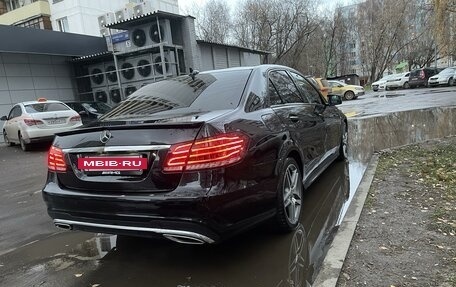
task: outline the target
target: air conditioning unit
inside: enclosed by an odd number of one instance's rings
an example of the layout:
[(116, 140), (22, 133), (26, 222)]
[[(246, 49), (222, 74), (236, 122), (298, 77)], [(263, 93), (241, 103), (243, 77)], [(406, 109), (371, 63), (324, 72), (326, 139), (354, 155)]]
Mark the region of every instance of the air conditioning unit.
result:
[(129, 61), (132, 59), (128, 59), (130, 60), (123, 61), (120, 65), (121, 83), (126, 83), (133, 82), (137, 81), (137, 76), (136, 69), (133, 63)]
[(109, 101), (107, 92), (104, 90), (95, 90), (94, 93), (95, 96), (94, 97), (95, 101), (103, 102), (104, 103), (108, 103), (108, 101)]
[(146, 55), (137, 58), (136, 61), (136, 69), (138, 74), (141, 79), (153, 78), (152, 67), (153, 66), (151, 62), (150, 54), (146, 54)]
[(136, 27), (130, 31), (129, 37), (133, 47), (137, 48), (150, 46), (162, 42), (167, 42), (168, 44), (172, 44), (172, 38), (171, 27), (170, 23), (168, 19), (163, 19), (165, 20), (160, 20), (158, 24), (154, 21), (149, 24)]
[(116, 17), (114, 13), (110, 12), (107, 13), (98, 17), (98, 22), (100, 29), (105, 27), (105, 26), (110, 24), (114, 22), (115, 22), (115, 17)]
[(136, 90), (137, 92), (137, 87), (134, 85), (129, 85), (125, 88), (124, 93), (125, 97), (127, 97), (134, 93)]
[(108, 63), (105, 70), (107, 80), (109, 84), (116, 83), (117, 83), (117, 74), (116, 69), (113, 63)]
[(148, 13), (153, 11), (153, 9), (150, 1), (141, 1), (141, 2), (133, 7), (133, 12), (135, 17), (137, 17)]
[[(158, 77), (166, 75), (167, 76), (177, 76), (177, 68), (176, 59), (174, 51), (168, 51), (164, 53), (164, 58), (162, 59), (160, 54), (154, 54), (153, 57), (153, 71), (155, 76)], [(165, 70), (163, 69), (163, 63), (165, 67)]]
[(100, 35), (104, 37), (108, 37), (109, 35), (109, 30), (106, 28), (101, 28), (100, 31)]
[[(166, 42), (169, 44), (172, 44), (172, 37), (170, 20), (168, 19), (163, 19), (159, 21), (158, 26), (156, 22), (151, 24), (149, 30), (149, 36), (151, 40), (155, 43)], [(161, 35), (161, 40), (160, 38)]]
[(121, 9), (114, 12), (115, 16), (115, 21), (118, 22), (126, 20), (133, 17), (134, 15), (134, 13), (132, 9), (128, 7)]
[(109, 99), (111, 104), (115, 105), (121, 102), (122, 99), (120, 91), (118, 87), (114, 87), (109, 90)]
[(102, 65), (98, 65), (90, 66), (89, 69), (91, 84), (92, 89), (99, 87), (102, 87), (106, 85), (105, 81), (105, 77), (103, 65), (101, 64)]

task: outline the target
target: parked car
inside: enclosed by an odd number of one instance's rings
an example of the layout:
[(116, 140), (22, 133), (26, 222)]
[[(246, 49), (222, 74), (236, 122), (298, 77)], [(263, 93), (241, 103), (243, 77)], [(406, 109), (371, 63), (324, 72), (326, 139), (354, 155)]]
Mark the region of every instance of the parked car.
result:
[(349, 85), (340, 81), (334, 80), (329, 80), (329, 86), (330, 84), (332, 90), (332, 94), (341, 96), (342, 97), (346, 100), (351, 100), (356, 99), (360, 96), (364, 95), (365, 94), (365, 90), (362, 86), (354, 85)]
[(306, 77), (320, 92), (323, 96), (326, 102), (328, 101), (328, 95), (331, 94), (332, 90), (332, 89), (329, 84), (329, 82), (325, 79), (321, 78), (317, 78), (309, 76), (310, 77)]
[(29, 150), (32, 143), (47, 141), (52, 141), (56, 133), (61, 132), (68, 131), (74, 128), (82, 125), (81, 118), (77, 113), (62, 102), (40, 99), (37, 101), (32, 101), (19, 103), (13, 106), (8, 115), (1, 118), (5, 122), (3, 126), (3, 135), (5, 143), (9, 145), (20, 144), (22, 149), (25, 151)]
[(393, 89), (401, 88), (408, 89), (409, 87), (409, 80), (410, 72), (406, 72), (401, 74), (396, 74), (396, 76), (392, 76), (391, 78), (386, 81), (385, 88), (386, 90)]
[(372, 90), (375, 92), (380, 90), (384, 90), (386, 89), (386, 85), (387, 81), (391, 79), (397, 75), (388, 75), (386, 76), (385, 76), (379, 80), (371, 84)]
[(432, 87), (433, 86), (443, 85), (452, 86), (454, 85), (454, 81), (456, 69), (456, 67), (448, 67), (450, 68), (446, 68), (440, 72), (436, 75), (429, 78), (428, 83), (428, 85)]
[(110, 111), (112, 108), (111, 106), (105, 103), (101, 102), (65, 102), (68, 106), (77, 112), (81, 117), (83, 124), (89, 123), (97, 119), (104, 114)]
[(410, 88), (421, 87), (427, 87), (429, 78), (437, 74), (438, 70), (434, 68), (420, 68), (422, 69), (417, 69), (410, 72), (409, 84)]
[(48, 178), (43, 190), (43, 197), (56, 226), (60, 228), (141, 236), (160, 236), (180, 243), (197, 244), (218, 242), (261, 222), (272, 219), (278, 230), (291, 231), (298, 227), (303, 192), (335, 159), (346, 159), (347, 119), (334, 105), (342, 103), (339, 96), (330, 96), (327, 105), (318, 90), (298, 72), (288, 67), (273, 65), (261, 65), (254, 67), (243, 67), (197, 73), (164, 80), (147, 85), (133, 94), (89, 127), (59, 134), (55, 139), (48, 155)]

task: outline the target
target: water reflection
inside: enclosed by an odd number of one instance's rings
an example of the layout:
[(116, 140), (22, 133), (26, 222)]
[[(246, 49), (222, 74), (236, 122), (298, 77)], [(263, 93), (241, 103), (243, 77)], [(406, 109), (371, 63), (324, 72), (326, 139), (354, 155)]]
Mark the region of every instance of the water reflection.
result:
[(166, 241), (131, 237), (101, 235), (92, 240), (101, 257), (99, 266), (86, 277), (87, 282), (96, 282), (102, 286), (179, 286), (183, 287), (204, 286), (250, 286), (305, 287), (312, 283), (322, 262), (339, 223), (349, 196), (349, 169), (347, 163), (334, 163), (306, 192), (303, 198), (303, 213), (299, 227), (295, 232), (288, 234), (275, 234), (266, 224), (219, 245), (188, 246)]

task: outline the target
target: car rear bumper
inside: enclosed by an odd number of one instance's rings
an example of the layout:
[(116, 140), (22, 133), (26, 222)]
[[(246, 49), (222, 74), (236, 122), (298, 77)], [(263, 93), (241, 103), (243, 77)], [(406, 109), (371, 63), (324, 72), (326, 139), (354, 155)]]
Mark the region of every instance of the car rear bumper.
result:
[[(257, 185), (245, 189), (233, 190), (225, 190), (215, 194), (201, 192), (194, 195), (176, 196), (176, 191), (170, 192), (148, 194), (144, 193), (126, 194), (113, 193), (106, 190), (100, 191), (79, 191), (69, 190), (52, 181), (47, 183), (42, 192), (43, 198), (47, 206), (47, 211), (57, 227), (84, 231), (147, 237), (164, 237), (181, 243), (198, 244), (219, 242), (271, 217), (275, 214), (274, 204), (258, 201), (252, 203), (249, 189), (261, 190), (261, 186)], [(247, 213), (261, 204), (266, 207), (261, 212)], [(240, 218), (234, 218), (240, 214)]]
[(55, 136), (55, 134), (62, 132), (66, 132), (74, 129), (78, 127), (82, 126), (82, 124), (78, 124), (73, 126), (57, 128), (48, 129), (46, 128), (37, 128), (37, 127), (25, 129), (21, 132), (24, 139), (27, 143), (37, 142), (42, 141), (52, 141)]

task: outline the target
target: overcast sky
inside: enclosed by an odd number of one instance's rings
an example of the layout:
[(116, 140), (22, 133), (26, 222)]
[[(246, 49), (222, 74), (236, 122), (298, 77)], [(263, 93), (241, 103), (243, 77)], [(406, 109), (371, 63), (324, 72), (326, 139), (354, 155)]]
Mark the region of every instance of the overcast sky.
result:
[[(179, 0), (179, 4), (181, 12), (181, 13), (186, 14), (187, 14), (187, 12), (192, 10), (192, 9), (195, 5), (202, 6), (208, 1), (206, 0)], [(345, 5), (347, 5), (354, 2), (356, 0), (322, 0), (324, 1), (320, 1), (320, 6), (322, 9), (328, 7), (328, 5), (334, 6), (339, 2)], [(242, 0), (226, 0), (228, 4), (233, 8), (230, 9), (234, 10), (234, 7), (235, 9), (237, 3)]]

